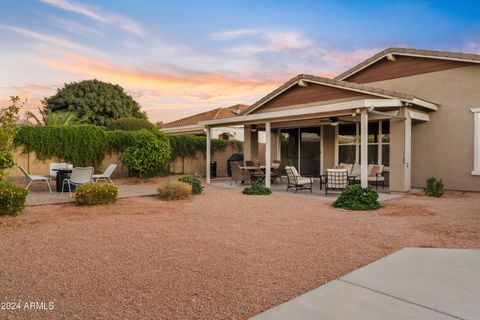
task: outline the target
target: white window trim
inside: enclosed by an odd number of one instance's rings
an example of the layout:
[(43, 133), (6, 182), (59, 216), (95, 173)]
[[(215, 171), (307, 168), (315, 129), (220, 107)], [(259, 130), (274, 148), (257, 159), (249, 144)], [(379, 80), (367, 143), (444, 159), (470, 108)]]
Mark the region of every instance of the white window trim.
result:
[(474, 114), (474, 167), (472, 172), (471, 173), (472, 175), (476, 175), (480, 176), (480, 108), (471, 108), (471, 110)]

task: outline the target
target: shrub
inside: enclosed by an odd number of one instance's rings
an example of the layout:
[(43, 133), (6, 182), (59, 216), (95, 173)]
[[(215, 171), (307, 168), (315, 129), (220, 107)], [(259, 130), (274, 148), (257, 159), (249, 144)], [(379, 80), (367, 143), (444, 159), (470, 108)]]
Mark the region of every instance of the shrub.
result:
[(116, 186), (109, 184), (94, 182), (95, 183), (90, 183), (77, 187), (75, 193), (75, 199), (78, 204), (83, 205), (111, 204), (117, 200), (118, 196), (118, 189)]
[(193, 176), (189, 175), (191, 176), (184, 176), (179, 178), (178, 181), (190, 184), (192, 187), (192, 193), (193, 195), (200, 194), (202, 193), (203, 187), (201, 184), (201, 180), (197, 177)]
[(253, 183), (249, 186), (244, 188), (243, 193), (249, 195), (268, 195), (272, 193), (272, 191), (268, 188), (264, 186), (257, 183)]
[(439, 198), (440, 197), (444, 194), (445, 190), (444, 189), (444, 185), (442, 181), (442, 179), (438, 180), (436, 178), (432, 177), (426, 180), (427, 187), (426, 188), (426, 194), (431, 197), (435, 197)]
[(346, 188), (333, 204), (333, 208), (334, 207), (342, 208), (350, 210), (373, 210), (377, 209), (381, 207), (378, 201), (379, 196), (377, 192), (370, 188), (362, 188), (361, 185), (355, 184), (356, 185), (351, 185)]
[(0, 181), (0, 215), (17, 215), (21, 212), (24, 207), (25, 202), (28, 190), (23, 187), (14, 184), (8, 181)]
[(110, 130), (117, 130), (134, 131), (144, 129), (149, 130), (151, 131), (156, 129), (156, 126), (152, 123), (147, 120), (147, 119), (131, 117), (126, 117), (118, 119), (112, 121), (109, 127)]
[(171, 153), (171, 149), (169, 141), (166, 137), (160, 134), (156, 135), (149, 131), (145, 130), (139, 130), (133, 146), (125, 148), (120, 158), (123, 164), (132, 172), (137, 172), (142, 179), (156, 174), (162, 170), (166, 170), (170, 161)]
[(180, 200), (187, 199), (191, 196), (192, 192), (192, 186), (187, 183), (179, 181), (169, 181), (159, 186), (157, 190), (158, 190), (160, 198), (167, 201), (174, 200)]

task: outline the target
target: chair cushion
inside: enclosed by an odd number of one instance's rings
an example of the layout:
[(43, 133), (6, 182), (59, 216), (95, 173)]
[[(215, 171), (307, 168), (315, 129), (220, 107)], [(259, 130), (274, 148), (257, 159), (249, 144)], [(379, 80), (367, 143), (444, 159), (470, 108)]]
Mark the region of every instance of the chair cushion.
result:
[(377, 176), (377, 175), (380, 171), (380, 166), (376, 165), (372, 165), (370, 171), (369, 170), (369, 175), (370, 177), (374, 177)]
[(340, 166), (342, 166), (342, 168), (347, 169), (349, 176), (352, 172), (353, 168), (353, 164), (344, 163), (340, 163)]
[(312, 182), (310, 178), (302, 177), (298, 177), (297, 180), (297, 184), (301, 185), (308, 184), (312, 183)]
[(368, 179), (368, 181), (385, 181), (385, 178), (382, 176), (377, 176), (379, 177), (373, 176), (369, 176)]
[(361, 168), (359, 164), (355, 163), (354, 163), (352, 168), (351, 175), (354, 176), (360, 176), (361, 172)]

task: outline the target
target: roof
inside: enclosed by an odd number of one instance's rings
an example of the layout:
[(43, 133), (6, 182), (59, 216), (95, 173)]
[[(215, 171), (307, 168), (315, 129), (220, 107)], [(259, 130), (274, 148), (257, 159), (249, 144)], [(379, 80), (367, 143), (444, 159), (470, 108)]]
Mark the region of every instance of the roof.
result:
[(387, 48), (350, 69), (334, 78), (337, 80), (343, 80), (349, 77), (363, 69), (380, 60), (384, 58), (389, 54), (396, 55), (411, 56), (449, 60), (469, 62), (476, 63), (480, 63), (480, 55), (478, 54), (455, 52), (444, 51), (424, 50), (409, 48)]
[[(373, 87), (355, 83), (311, 75), (304, 74), (300, 74), (288, 81), (278, 88), (256, 102), (242, 112), (242, 116), (248, 114), (267, 102), (274, 98), (294, 85), (302, 82), (309, 82), (344, 89), (386, 98), (392, 98), (399, 99), (403, 101), (410, 102), (422, 105), (428, 108), (436, 110), (435, 104), (429, 101), (422, 99), (410, 94), (391, 90)], [(427, 105), (434, 105), (428, 107)]]
[(164, 124), (161, 128), (171, 128), (189, 126), (195, 125), (202, 121), (220, 119), (230, 118), (236, 116), (236, 112), (241, 112), (246, 109), (248, 105), (238, 104), (233, 106), (224, 108), (219, 108), (208, 111), (177, 120)]

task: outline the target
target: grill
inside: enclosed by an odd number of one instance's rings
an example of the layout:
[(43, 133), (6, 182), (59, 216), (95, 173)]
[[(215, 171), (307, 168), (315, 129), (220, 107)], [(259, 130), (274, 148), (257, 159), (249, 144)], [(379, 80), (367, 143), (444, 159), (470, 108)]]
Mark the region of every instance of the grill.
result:
[(231, 176), (231, 163), (234, 162), (243, 162), (244, 160), (244, 156), (243, 154), (235, 153), (236, 154), (232, 154), (227, 160), (227, 170), (228, 176)]

